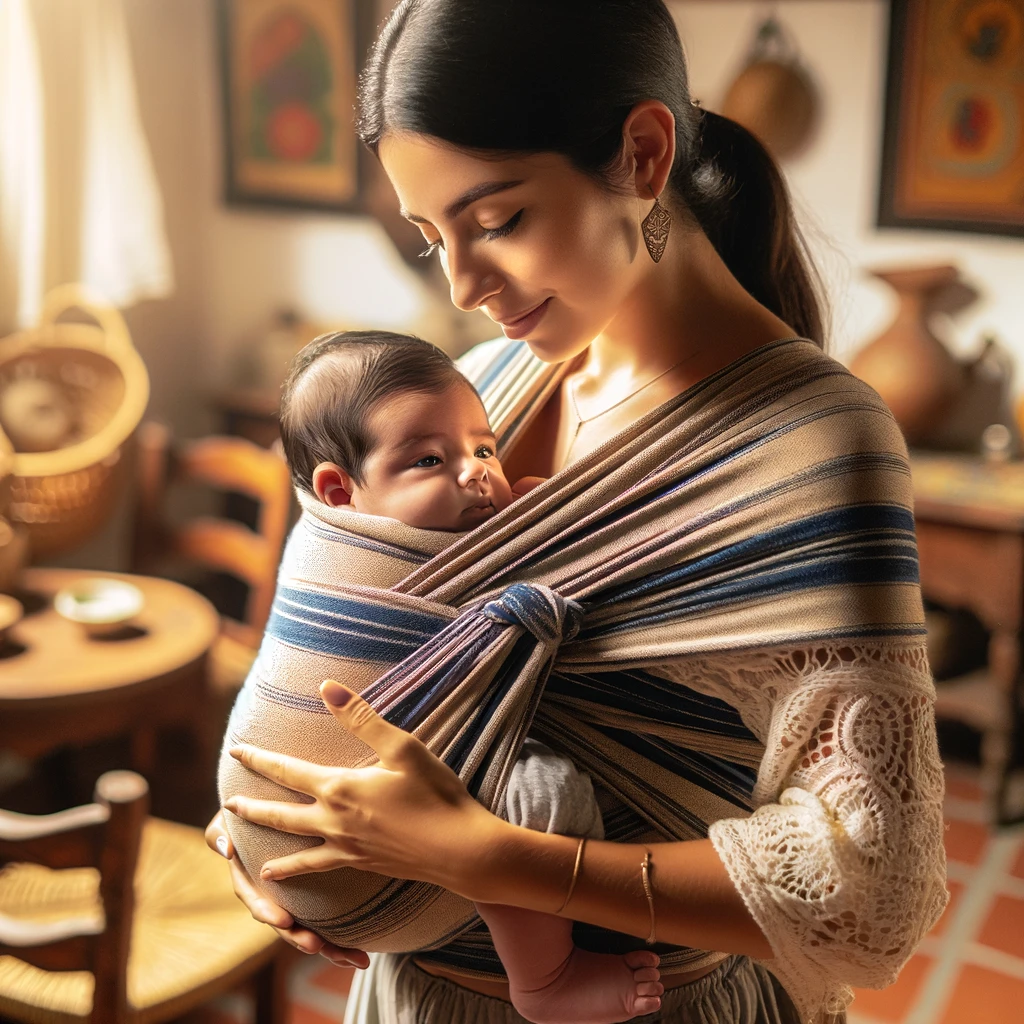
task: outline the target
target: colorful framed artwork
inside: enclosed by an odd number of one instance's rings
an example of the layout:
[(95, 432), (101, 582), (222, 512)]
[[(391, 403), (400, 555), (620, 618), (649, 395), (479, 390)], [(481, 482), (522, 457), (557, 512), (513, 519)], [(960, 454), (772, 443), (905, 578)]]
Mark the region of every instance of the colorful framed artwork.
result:
[(1024, 235), (1024, 0), (892, 0), (885, 121), (878, 217), (881, 226)]
[(357, 75), (364, 52), (366, 4), (360, 0), (218, 0), (219, 12), (224, 112), (226, 199), (232, 203), (351, 210), (361, 209), (364, 180), (363, 155), (354, 128)]

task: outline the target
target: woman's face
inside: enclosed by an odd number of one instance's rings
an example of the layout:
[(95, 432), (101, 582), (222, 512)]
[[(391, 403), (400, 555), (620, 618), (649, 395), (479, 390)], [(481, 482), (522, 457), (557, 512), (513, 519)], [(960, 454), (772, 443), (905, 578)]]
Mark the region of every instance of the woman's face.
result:
[(482, 309), (510, 338), (523, 339), (540, 358), (554, 363), (578, 355), (615, 319), (643, 273), (638, 199), (633, 196), (615, 194), (578, 170), (563, 156), (547, 153), (492, 160), (419, 134), (395, 133), (386, 135), (379, 146), (380, 159), (398, 195), (404, 215), (420, 227), (432, 256), (435, 250), (450, 282), (452, 302), (463, 310)]

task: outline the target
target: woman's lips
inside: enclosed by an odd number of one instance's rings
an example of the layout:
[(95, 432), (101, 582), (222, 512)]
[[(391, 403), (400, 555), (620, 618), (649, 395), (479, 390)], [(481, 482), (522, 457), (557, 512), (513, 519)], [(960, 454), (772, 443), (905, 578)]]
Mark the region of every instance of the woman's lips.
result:
[(526, 337), (536, 328), (547, 311), (551, 299), (549, 298), (520, 317), (511, 321), (501, 321), (502, 330), (506, 337), (512, 340), (516, 340)]

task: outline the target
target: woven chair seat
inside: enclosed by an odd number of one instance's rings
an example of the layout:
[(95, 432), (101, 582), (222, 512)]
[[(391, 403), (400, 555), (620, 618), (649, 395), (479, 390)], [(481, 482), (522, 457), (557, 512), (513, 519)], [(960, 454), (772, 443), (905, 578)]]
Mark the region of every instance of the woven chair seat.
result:
[[(233, 893), (225, 863), (207, 848), (200, 830), (151, 817), (145, 824), (136, 876), (136, 903), (127, 978), (128, 996), (137, 1024), (170, 1020), (204, 1001), (203, 989), (223, 986), (224, 976), (235, 973), (242, 977), (251, 961), (268, 957), (278, 937), (270, 928), (254, 921)], [(38, 923), (74, 918), (102, 922), (97, 872), (90, 868), (56, 872), (31, 864), (13, 864), (0, 871), (0, 903), (7, 917)], [(39, 1024), (61, 1024), (86, 1020), (92, 1005), (93, 975), (86, 971), (47, 972), (9, 956), (0, 956), (0, 1014)]]

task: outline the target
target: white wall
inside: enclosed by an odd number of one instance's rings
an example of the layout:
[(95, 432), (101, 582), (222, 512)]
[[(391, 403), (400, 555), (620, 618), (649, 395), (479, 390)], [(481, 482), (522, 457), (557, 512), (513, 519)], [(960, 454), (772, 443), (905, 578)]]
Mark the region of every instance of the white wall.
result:
[(455, 317), (444, 295), (429, 287), (403, 261), (375, 220), (359, 216), (226, 206), (223, 202), (221, 104), (215, 5), (211, 0), (125, 0), (143, 119), (163, 192), (178, 287), (171, 300), (145, 303), (128, 312), (130, 326), (153, 376), (152, 410), (184, 434), (202, 434), (216, 425), (210, 418), (209, 395), (232, 381), (240, 355), (268, 329), (277, 310), (291, 307), (313, 323), (339, 328), (381, 327), (414, 331), (437, 343), (457, 348), (481, 334), (475, 320)]
[[(889, 321), (894, 303), (888, 287), (864, 275), (862, 267), (914, 263), (951, 262), (960, 266), (967, 281), (983, 295), (942, 331), (956, 351), (975, 351), (981, 333), (993, 332), (1020, 362), (1024, 362), (1024, 240), (971, 234), (874, 228), (883, 117), (889, 3), (878, 0), (799, 0), (778, 4), (739, 2), (672, 2), (672, 7), (689, 60), (693, 95), (714, 110), (742, 64), (756, 26), (772, 6), (794, 38), (821, 91), (824, 108), (820, 132), (810, 149), (784, 168), (821, 268), (828, 282), (834, 320), (833, 354), (847, 359)], [(1024, 386), (1024, 374), (1017, 373), (1017, 388)]]

